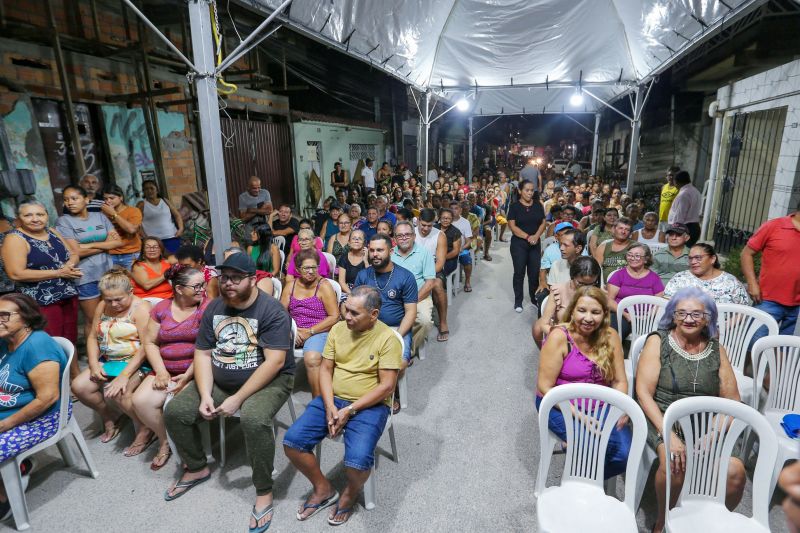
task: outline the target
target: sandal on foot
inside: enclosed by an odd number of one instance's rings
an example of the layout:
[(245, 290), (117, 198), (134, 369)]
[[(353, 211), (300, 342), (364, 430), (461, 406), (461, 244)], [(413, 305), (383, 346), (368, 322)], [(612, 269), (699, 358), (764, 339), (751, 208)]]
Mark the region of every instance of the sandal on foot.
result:
[[(301, 508), (296, 515), (297, 521), (305, 521), (324, 509), (338, 502), (339, 494), (335, 490), (333, 495), (316, 504), (309, 503), (309, 499), (306, 500)], [(314, 511), (306, 516), (302, 515), (309, 509), (314, 509)]]
[(485, 255), (484, 254), (483, 259), (487, 261), (491, 261), (493, 260), (491, 256), (487, 255)]
[(269, 528), (272, 521), (272, 517), (262, 526), (258, 526), (258, 522), (268, 514), (273, 513), (273, 505), (271, 504), (261, 511), (257, 511), (256, 506), (252, 507), (251, 516), (256, 522), (256, 527), (248, 529), (249, 533), (262, 533), (266, 532)]
[(472, 287), (469, 285), (465, 285), (464, 289), (464, 292), (468, 293), (473, 291)]
[[(172, 455), (172, 451), (168, 448), (167, 452), (157, 454), (153, 459), (149, 468), (153, 471), (157, 471), (167, 464), (169, 460)], [(157, 461), (163, 458), (163, 462), (157, 465)]]
[(437, 340), (439, 342), (445, 342), (449, 340), (449, 330), (445, 330), (438, 333)]
[[(165, 501), (172, 501), (180, 497), (196, 486), (210, 479), (211, 475), (210, 473), (205, 476), (191, 481), (181, 481), (179, 480), (173, 488), (165, 491), (164, 496)], [(170, 495), (170, 490), (183, 489), (176, 494)]]
[(120, 421), (117, 421), (113, 426), (110, 434), (106, 437), (108, 430), (104, 430), (100, 437), (100, 442), (104, 444), (110, 443), (118, 437), (121, 431), (122, 426)]
[(392, 414), (398, 414), (401, 409), (401, 405), (398, 399), (396, 398), (393, 403), (392, 408)]
[[(328, 517), (328, 521), (329, 525), (334, 526), (338, 526), (343, 524), (347, 522), (352, 515), (353, 509), (352, 507), (348, 508), (340, 508), (337, 502), (333, 515)], [(335, 517), (341, 514), (347, 515), (343, 520), (336, 520)]]
[[(138, 455), (144, 452), (151, 444), (157, 440), (157, 437), (153, 434), (146, 442), (140, 443), (134, 442), (123, 451), (123, 455), (126, 457), (133, 457)], [(131, 451), (132, 449), (136, 449), (136, 451)]]

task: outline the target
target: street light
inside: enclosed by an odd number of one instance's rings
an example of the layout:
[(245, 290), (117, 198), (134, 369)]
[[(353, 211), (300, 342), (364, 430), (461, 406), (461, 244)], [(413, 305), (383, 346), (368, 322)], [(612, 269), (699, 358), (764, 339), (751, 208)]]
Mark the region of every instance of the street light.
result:
[(468, 110), (470, 106), (469, 102), (466, 98), (462, 98), (456, 102), (456, 108), (460, 111), (464, 112)]
[(431, 94), (430, 90), (425, 93), (425, 106), (424, 113), (420, 109), (422, 122), (424, 126), (424, 131), (425, 139), (422, 165), (426, 183), (427, 183), (428, 161), (428, 149), (430, 125), (452, 110), (457, 109), (461, 112), (467, 112), (470, 107), (469, 98), (475, 98), (475, 93), (473, 92), (461, 98), (438, 115), (432, 118), (431, 117), (433, 111), (430, 107), (430, 100)]

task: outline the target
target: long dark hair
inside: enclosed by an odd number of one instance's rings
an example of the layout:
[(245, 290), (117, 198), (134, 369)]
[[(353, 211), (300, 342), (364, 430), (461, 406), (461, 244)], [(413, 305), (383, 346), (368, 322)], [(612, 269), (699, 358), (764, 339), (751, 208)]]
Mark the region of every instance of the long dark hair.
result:
[(259, 255), (256, 259), (256, 267), (262, 270), (269, 270), (265, 268), (271, 261), (271, 248), (273, 241), (273, 234), (271, 229), (268, 224), (263, 224), (254, 228), (257, 238), (254, 244), (259, 246)]

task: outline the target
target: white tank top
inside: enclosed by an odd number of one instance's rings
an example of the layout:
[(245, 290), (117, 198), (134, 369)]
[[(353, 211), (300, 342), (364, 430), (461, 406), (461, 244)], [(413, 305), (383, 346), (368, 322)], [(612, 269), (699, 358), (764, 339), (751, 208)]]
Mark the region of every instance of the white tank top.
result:
[(438, 239), (439, 234), (440, 230), (436, 228), (432, 228), (431, 231), (427, 237), (423, 237), (420, 233), (418, 228), (415, 228), (416, 237), (415, 238), (415, 242), (420, 246), (428, 250), (434, 257), (436, 260), (436, 255)]
[(163, 199), (159, 199), (159, 203), (155, 205), (146, 200), (144, 202), (142, 225), (144, 231), (147, 236), (156, 237), (160, 239), (174, 238), (177, 232), (177, 228), (173, 222), (171, 212), (169, 207)]
[(664, 244), (659, 241), (661, 235), (661, 231), (657, 230), (652, 239), (648, 239), (644, 238), (642, 231), (643, 230), (639, 230), (638, 242), (649, 245), (659, 245)]

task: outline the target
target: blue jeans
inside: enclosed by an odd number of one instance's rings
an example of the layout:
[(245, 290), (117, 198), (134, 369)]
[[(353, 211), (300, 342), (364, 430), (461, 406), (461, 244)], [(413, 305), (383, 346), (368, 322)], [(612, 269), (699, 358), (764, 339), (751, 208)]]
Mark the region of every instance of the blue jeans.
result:
[[(370, 470), (374, 464), (374, 451), (386, 424), (389, 414), (389, 408), (384, 402), (360, 411), (345, 424), (343, 435), (345, 450), (344, 463), (346, 467), (364, 471)], [(315, 446), (323, 440), (328, 434), (326, 410), (321, 396), (316, 396), (303, 413), (286, 432), (283, 443), (286, 447), (297, 449), (310, 454)], [(337, 409), (341, 409), (352, 403), (334, 396), (334, 403)]]
[[(754, 307), (767, 313), (775, 319), (779, 326), (779, 333), (782, 335), (793, 335), (796, 327), (800, 306), (787, 306), (771, 301), (762, 300), (762, 302)], [(766, 327), (761, 327), (755, 333), (752, 340), (753, 343), (767, 335), (768, 331)]]
[(132, 263), (138, 258), (139, 254), (138, 251), (134, 253), (122, 254), (110, 254), (112, 262), (115, 266), (121, 266), (130, 271), (132, 267)]
[[(615, 427), (611, 433), (607, 447), (605, 460), (604, 477), (608, 479), (625, 472), (632, 439), (632, 431), (630, 426), (625, 426), (620, 430)], [(563, 441), (566, 442), (567, 438), (566, 426), (562, 412), (554, 407), (549, 414), (548, 428)], [(537, 395), (536, 400), (536, 406), (538, 411), (542, 398)]]

